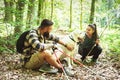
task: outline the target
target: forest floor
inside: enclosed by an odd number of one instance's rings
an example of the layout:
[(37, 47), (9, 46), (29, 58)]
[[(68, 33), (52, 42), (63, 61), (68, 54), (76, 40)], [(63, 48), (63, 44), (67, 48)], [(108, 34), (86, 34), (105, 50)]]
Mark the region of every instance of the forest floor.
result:
[[(23, 69), (24, 68), (15, 69), (16, 65), (19, 65), (19, 62), (20, 54), (10, 54), (6, 53), (6, 54), (1, 53), (0, 56), (0, 80), (67, 80), (65, 76), (60, 74), (61, 73), (54, 74), (50, 74), (42, 73), (38, 71)], [(106, 55), (107, 53), (106, 54), (103, 48), (103, 51), (99, 58), (98, 62), (99, 63), (93, 66), (88, 66), (86, 65), (87, 68), (82, 67), (78, 65), (75, 68), (74, 66), (74, 70), (75, 74), (74, 77), (69, 77), (69, 80), (120, 80), (120, 64), (117, 64), (119, 63), (113, 61), (113, 58), (110, 57)], [(77, 54), (76, 56), (79, 60), (80, 59), (80, 55)], [(97, 74), (93, 74), (94, 71)], [(87, 69), (88, 67), (89, 69), (89, 70)]]

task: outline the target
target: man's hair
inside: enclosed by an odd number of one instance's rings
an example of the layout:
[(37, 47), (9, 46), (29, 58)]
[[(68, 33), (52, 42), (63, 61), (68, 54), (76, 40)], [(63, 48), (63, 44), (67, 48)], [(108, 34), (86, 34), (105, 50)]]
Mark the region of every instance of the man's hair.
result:
[(43, 21), (42, 21), (40, 26), (39, 27), (39, 28), (43, 28), (48, 27), (54, 24), (53, 23), (52, 21), (47, 19), (43, 19)]

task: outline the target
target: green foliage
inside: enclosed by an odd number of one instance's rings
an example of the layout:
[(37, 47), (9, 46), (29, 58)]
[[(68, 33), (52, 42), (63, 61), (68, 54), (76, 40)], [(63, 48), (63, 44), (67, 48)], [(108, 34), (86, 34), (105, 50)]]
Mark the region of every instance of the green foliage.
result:
[(113, 52), (120, 54), (120, 38), (119, 33), (120, 35), (119, 31), (116, 31), (116, 29), (113, 33), (105, 35), (107, 36), (103, 38), (105, 39), (104, 40), (108, 43), (109, 47), (109, 49)]
[(104, 34), (104, 36), (102, 38), (102, 42), (105, 46), (106, 43), (109, 51), (110, 50), (109, 54), (108, 55), (112, 56), (110, 57), (114, 57), (118, 60), (116, 61), (120, 61), (120, 57), (119, 59), (120, 55), (120, 38), (119, 34), (120, 34), (119, 30), (113, 29), (111, 30), (107, 30), (106, 32), (108, 33)]
[(12, 35), (8, 36), (10, 37), (0, 37), (1, 38), (0, 41), (0, 46), (1, 44), (0, 48), (0, 52), (3, 53), (15, 53), (15, 46), (17, 38)]

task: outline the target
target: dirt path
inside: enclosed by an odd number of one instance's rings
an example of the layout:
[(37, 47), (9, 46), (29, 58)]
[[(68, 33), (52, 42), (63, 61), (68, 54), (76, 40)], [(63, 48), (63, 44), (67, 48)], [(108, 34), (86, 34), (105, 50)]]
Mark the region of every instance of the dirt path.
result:
[[(18, 60), (20, 56), (19, 54), (12, 54), (14, 55), (8, 54), (3, 54), (1, 55), (0, 56), (0, 80), (59, 80), (61, 78), (64, 80), (66, 80), (64, 74), (62, 77), (60, 73), (56, 74), (50, 74), (40, 73), (39, 71), (35, 71), (22, 69), (15, 69), (14, 67), (19, 64)], [(89, 80), (87, 79), (92, 80), (120, 80), (120, 68), (117, 69), (115, 66), (116, 64), (111, 62), (113, 61), (108, 58), (107, 56), (107, 59), (105, 54), (102, 55), (101, 55), (99, 59), (99, 63), (97, 65), (93, 66), (87, 66), (90, 70), (88, 70), (88, 69), (81, 67), (80, 66), (74, 67), (74, 71), (76, 72), (75, 75), (75, 77), (69, 77), (70, 80)], [(91, 70), (94, 71), (97, 75), (98, 74), (97, 76), (90, 71)]]

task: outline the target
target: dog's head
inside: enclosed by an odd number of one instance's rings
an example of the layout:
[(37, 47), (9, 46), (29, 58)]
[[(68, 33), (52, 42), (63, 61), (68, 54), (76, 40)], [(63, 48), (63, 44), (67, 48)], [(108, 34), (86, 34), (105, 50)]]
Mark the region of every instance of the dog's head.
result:
[(75, 42), (79, 42), (82, 41), (83, 37), (83, 32), (80, 30), (74, 30), (70, 35), (71, 37), (72, 35), (72, 37)]

